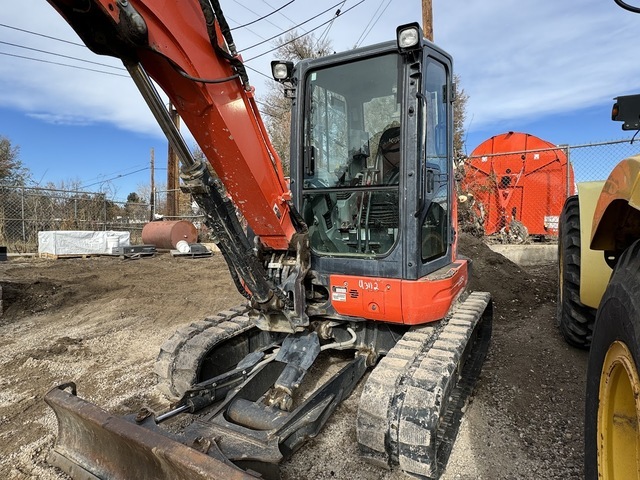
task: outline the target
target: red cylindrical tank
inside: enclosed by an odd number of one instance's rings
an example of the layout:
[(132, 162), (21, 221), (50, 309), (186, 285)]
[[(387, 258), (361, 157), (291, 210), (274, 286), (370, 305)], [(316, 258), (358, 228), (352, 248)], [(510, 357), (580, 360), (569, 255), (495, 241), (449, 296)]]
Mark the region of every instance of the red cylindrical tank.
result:
[(197, 243), (197, 231), (195, 226), (191, 222), (183, 220), (178, 221), (166, 221), (150, 222), (143, 227), (142, 234), (142, 240), (144, 244), (151, 244), (161, 249), (174, 249), (179, 241), (183, 240), (189, 243)]
[(466, 164), (466, 170), (462, 186), (463, 192), (473, 194), (476, 213), (483, 217), (485, 234), (490, 235), (499, 232), (516, 220), (524, 224), (530, 235), (557, 235), (559, 217), (566, 197), (575, 193), (573, 168), (567, 159), (565, 149), (530, 134), (514, 132), (507, 132), (493, 137), (483, 142), (473, 151)]

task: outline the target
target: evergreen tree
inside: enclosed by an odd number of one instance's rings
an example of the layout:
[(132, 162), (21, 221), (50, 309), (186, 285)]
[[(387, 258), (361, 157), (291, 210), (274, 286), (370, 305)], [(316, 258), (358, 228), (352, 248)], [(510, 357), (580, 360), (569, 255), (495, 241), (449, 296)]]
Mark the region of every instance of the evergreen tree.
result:
[(24, 186), (30, 178), (30, 173), (28, 168), (24, 167), (19, 157), (19, 146), (12, 145), (10, 139), (4, 136), (0, 135), (0, 184), (16, 186)]

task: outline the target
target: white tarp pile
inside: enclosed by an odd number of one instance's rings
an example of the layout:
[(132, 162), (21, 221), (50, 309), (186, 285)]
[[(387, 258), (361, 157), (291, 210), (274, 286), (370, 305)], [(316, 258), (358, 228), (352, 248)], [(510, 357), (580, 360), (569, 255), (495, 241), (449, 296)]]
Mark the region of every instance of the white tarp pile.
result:
[(103, 254), (111, 254), (114, 247), (125, 246), (130, 246), (130, 232), (120, 231), (40, 231), (38, 234), (38, 253), (57, 255)]

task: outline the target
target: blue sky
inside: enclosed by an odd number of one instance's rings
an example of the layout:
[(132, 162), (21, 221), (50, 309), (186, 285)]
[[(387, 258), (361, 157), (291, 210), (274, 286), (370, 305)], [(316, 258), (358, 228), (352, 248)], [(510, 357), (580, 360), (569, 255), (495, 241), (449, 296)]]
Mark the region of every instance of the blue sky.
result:
[[(580, 2), (561, 2), (552, 0), (433, 0), (435, 42), (454, 56), (456, 69), (469, 98), (467, 116), (467, 152), (489, 137), (507, 131), (523, 131), (557, 144), (574, 144), (630, 137), (609, 119), (613, 97), (639, 91), (640, 64), (635, 61), (633, 48), (640, 23), (640, 17), (619, 9), (612, 0), (584, 0)], [(93, 55), (87, 49), (7, 28), (14, 27), (78, 43), (73, 31), (44, 0), (24, 0), (3, 4), (0, 19), (0, 81), (0, 134), (9, 137), (20, 149), (22, 162), (33, 172), (33, 180), (41, 184), (74, 182), (90, 191), (105, 190), (121, 199), (149, 182), (149, 151), (155, 149), (157, 183), (164, 183), (167, 144), (130, 79), (123, 77), (117, 60)], [(328, 34), (336, 51), (392, 39), (397, 25), (421, 20), (421, 0), (363, 0), (346, 0), (341, 10), (352, 8), (334, 21)], [(294, 26), (339, 2), (296, 0), (278, 13), (250, 27), (234, 31), (235, 42), (240, 50)], [(285, 4), (289, 0), (220, 0), (232, 27), (252, 20)], [(19, 55), (100, 70), (111, 75), (38, 62), (2, 54)], [(7, 43), (78, 57), (109, 66), (83, 63), (14, 46)], [(268, 76), (271, 53), (248, 63)], [(304, 25), (301, 30), (309, 30), (332, 18), (331, 11)], [(267, 90), (264, 77), (249, 73), (259, 95)], [(269, 43), (246, 52), (245, 59), (273, 48)], [(320, 27), (315, 33), (321, 35), (326, 27)]]

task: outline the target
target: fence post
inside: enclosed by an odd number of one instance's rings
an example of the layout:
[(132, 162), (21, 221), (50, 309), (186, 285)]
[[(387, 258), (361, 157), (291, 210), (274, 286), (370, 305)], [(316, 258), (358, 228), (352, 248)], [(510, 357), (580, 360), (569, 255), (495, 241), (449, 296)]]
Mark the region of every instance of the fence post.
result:
[(571, 149), (569, 145), (564, 145), (565, 150), (567, 159), (566, 168), (566, 192), (565, 199), (569, 197), (570, 196), (571, 188), (571, 180), (570, 176), (571, 170)]
[(21, 207), (22, 227), (22, 231), (23, 243), (27, 244), (26, 243), (26, 235), (25, 214), (25, 188), (24, 185), (21, 189)]

